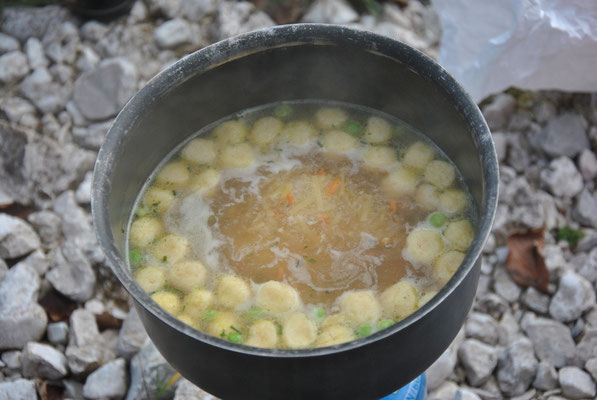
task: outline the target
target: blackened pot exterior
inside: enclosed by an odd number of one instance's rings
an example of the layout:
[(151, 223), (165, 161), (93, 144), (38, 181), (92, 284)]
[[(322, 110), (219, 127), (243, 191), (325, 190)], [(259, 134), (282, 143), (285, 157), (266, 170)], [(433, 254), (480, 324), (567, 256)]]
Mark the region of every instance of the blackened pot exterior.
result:
[[(92, 207), (95, 228), (102, 248), (113, 271), (136, 301), (136, 307), (151, 338), (164, 357), (185, 377), (207, 391), (224, 399), (375, 399), (391, 393), (423, 372), (447, 347), (462, 325), (474, 299), (479, 271), (479, 258), (493, 221), (497, 202), (498, 182), (497, 158), (489, 130), (478, 108), (449, 74), (423, 54), (401, 43), (368, 32), (332, 25), (300, 24), (261, 30), (223, 41), (187, 56), (158, 75), (127, 104), (114, 123), (99, 154), (94, 173)], [(210, 336), (185, 325), (158, 307), (135, 282), (125, 262), (125, 233), (135, 198), (155, 166), (177, 145), (201, 127), (232, 113), (267, 103), (298, 99), (324, 99), (364, 105), (395, 115), (429, 136), (458, 166), (472, 194), (478, 213), (475, 239), (461, 267), (437, 296), (411, 316), (387, 329), (362, 339), (332, 347), (306, 350), (274, 350), (253, 348), (235, 344)]]

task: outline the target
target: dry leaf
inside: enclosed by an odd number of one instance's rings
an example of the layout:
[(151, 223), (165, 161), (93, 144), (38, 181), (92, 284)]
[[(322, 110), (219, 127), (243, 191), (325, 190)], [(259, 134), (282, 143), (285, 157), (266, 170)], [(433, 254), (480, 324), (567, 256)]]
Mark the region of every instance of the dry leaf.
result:
[(64, 388), (56, 384), (44, 381), (38, 379), (36, 382), (37, 390), (40, 395), (41, 400), (62, 400), (63, 396)]
[(66, 320), (70, 317), (71, 313), (77, 308), (77, 304), (73, 301), (64, 296), (55, 290), (51, 290), (40, 299), (39, 303), (44, 309), (52, 321), (55, 322)]
[(99, 331), (102, 331), (106, 329), (120, 329), (122, 325), (122, 320), (115, 317), (105, 310), (103, 313), (95, 316)]
[(506, 261), (506, 268), (513, 280), (518, 284), (525, 287), (532, 286), (546, 293), (549, 281), (549, 273), (546, 267), (541, 251), (544, 244), (543, 229), (539, 229), (528, 233), (511, 235), (507, 240), (507, 245), (509, 249), (509, 254)]

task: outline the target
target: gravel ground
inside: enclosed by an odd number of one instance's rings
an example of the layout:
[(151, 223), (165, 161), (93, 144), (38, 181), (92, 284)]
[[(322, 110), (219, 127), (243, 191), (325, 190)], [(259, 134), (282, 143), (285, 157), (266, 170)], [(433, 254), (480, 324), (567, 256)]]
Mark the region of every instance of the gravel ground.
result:
[[(113, 22), (81, 21), (62, 8), (5, 8), (0, 22), (0, 400), (73, 398), (102, 399), (208, 399), (213, 398), (183, 379), (171, 384), (176, 374), (148, 340), (126, 294), (112, 276), (95, 239), (89, 213), (91, 173), (96, 154), (113, 119), (124, 103), (156, 73), (187, 53), (229, 36), (274, 24), (272, 18), (249, 3), (214, 0), (137, 0), (129, 15)], [(501, 167), (500, 203), (493, 232), (485, 250), (476, 302), (467, 322), (451, 346), (427, 372), (430, 399), (595, 399), (597, 366), (597, 312), (595, 289), (597, 278), (597, 94), (509, 91), (482, 102), (482, 109), (493, 132)], [(318, 0), (310, 6), (302, 20), (308, 22), (331, 22), (359, 26), (404, 41), (435, 58), (441, 34), (433, 10), (413, 0), (403, 9), (386, 2), (377, 18), (359, 14), (341, 0)], [(516, 263), (507, 243), (532, 231), (544, 244), (534, 258), (543, 260), (549, 276), (542, 291), (515, 283), (505, 267)], [(573, 234), (580, 231), (585, 236), (575, 244)]]

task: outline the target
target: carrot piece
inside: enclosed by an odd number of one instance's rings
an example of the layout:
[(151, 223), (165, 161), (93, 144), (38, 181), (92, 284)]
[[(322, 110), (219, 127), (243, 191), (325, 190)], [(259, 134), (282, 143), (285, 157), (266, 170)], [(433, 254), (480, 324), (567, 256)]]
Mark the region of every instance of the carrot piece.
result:
[(325, 172), (323, 168), (321, 168), (317, 171), (317, 175), (319, 175), (320, 176), (325, 174)]
[(329, 217), (325, 215), (322, 215), (321, 218), (323, 222), (328, 223), (329, 221)]
[(291, 207), (293, 204), (294, 199), (292, 194), (290, 193), (289, 192), (286, 196), (288, 202)]
[(390, 206), (391, 209), (393, 213), (396, 213), (398, 211), (398, 207), (396, 203), (392, 198), (389, 202)]
[(329, 185), (328, 189), (328, 193), (331, 197), (333, 195), (340, 183), (340, 179), (337, 178)]

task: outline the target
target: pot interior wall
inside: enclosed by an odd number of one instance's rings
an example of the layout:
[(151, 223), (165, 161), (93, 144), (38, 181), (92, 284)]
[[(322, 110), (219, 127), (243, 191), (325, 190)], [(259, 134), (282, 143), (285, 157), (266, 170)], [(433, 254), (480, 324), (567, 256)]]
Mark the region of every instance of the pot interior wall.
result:
[(247, 108), (277, 101), (299, 99), (327, 99), (363, 105), (389, 113), (405, 121), (429, 136), (455, 162), (462, 173), (479, 210), (482, 202), (482, 165), (465, 118), (438, 88), (424, 76), (404, 63), (372, 51), (366, 51), (353, 45), (314, 44), (310, 43), (285, 46), (257, 52), (234, 59), (202, 73), (193, 74), (194, 64), (187, 63), (180, 72), (191, 76), (177, 85), (161, 92), (143, 107), (136, 110), (137, 118), (118, 147), (119, 154), (112, 155), (114, 166), (108, 206), (112, 231), (116, 245), (122, 255), (124, 244), (123, 231), (136, 196), (147, 177), (158, 163), (178, 144), (200, 128), (227, 115)]

